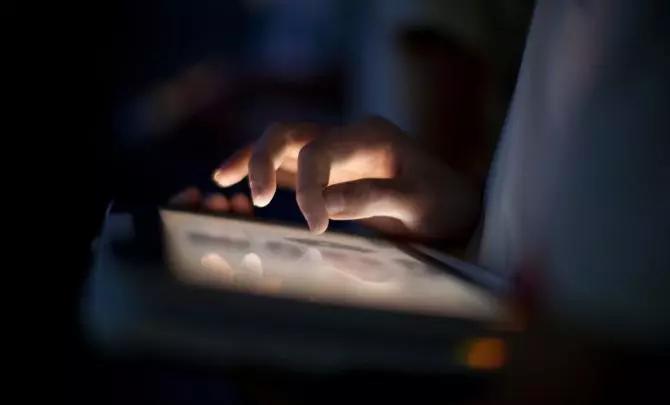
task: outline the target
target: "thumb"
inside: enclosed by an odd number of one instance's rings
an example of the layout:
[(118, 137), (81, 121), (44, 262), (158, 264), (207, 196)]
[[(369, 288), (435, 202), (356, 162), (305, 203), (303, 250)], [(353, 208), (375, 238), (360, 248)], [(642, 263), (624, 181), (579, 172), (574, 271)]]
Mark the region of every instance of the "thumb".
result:
[(329, 218), (337, 220), (355, 220), (381, 216), (398, 219), (406, 225), (411, 226), (417, 221), (420, 211), (418, 195), (412, 193), (400, 184), (396, 179), (364, 179), (355, 181), (337, 184), (331, 186), (325, 189), (324, 197)]

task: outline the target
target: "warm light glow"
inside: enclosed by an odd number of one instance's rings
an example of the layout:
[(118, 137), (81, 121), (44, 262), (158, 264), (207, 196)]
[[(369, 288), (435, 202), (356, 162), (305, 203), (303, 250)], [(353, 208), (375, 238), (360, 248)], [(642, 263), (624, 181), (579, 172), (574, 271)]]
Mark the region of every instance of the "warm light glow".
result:
[(479, 338), (471, 340), (467, 343), (466, 362), (470, 368), (484, 370), (493, 370), (502, 368), (506, 361), (506, 346), (503, 340), (499, 338)]

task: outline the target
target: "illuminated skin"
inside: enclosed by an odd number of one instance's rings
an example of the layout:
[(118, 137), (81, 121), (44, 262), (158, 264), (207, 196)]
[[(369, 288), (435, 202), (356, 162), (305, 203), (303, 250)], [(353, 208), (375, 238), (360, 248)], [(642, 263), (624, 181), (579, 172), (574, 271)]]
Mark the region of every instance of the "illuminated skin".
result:
[(220, 166), (213, 175), (215, 181), (224, 188), (248, 178), (254, 204), (261, 207), (267, 205), (272, 199), (278, 186), (295, 188), (297, 202), (312, 231), (318, 234), (325, 231), (330, 220), (365, 220), (366, 224), (388, 233), (419, 237), (442, 237), (459, 236), (472, 229), (478, 218), (480, 203), (479, 188), (460, 177), (451, 169), (411, 143), (398, 127), (381, 118), (372, 117), (344, 127), (331, 128), (308, 124), (279, 124), (271, 126), (258, 141), (234, 155)]
[(244, 215), (251, 215), (253, 212), (253, 207), (248, 197), (243, 194), (239, 193), (229, 197), (217, 193), (204, 196), (198, 189), (192, 187), (184, 190), (170, 199), (170, 205), (192, 208), (196, 208), (203, 207), (209, 210), (222, 213), (231, 212)]
[[(479, 187), (458, 176), (455, 172), (425, 151), (420, 149), (397, 127), (388, 121), (377, 117), (371, 117), (347, 126), (331, 128), (310, 124), (277, 124), (269, 127), (258, 141), (234, 154), (214, 172), (213, 178), (221, 187), (226, 188), (248, 178), (254, 204), (263, 208), (271, 201), (278, 187), (295, 188), (297, 202), (312, 231), (318, 234), (326, 231), (329, 220), (361, 220), (367, 225), (385, 233), (417, 238), (429, 238), (461, 236), (473, 229), (477, 221), (481, 204)], [(171, 203), (184, 206), (203, 206), (210, 210), (250, 215), (253, 211), (252, 203), (241, 193), (230, 198), (217, 194), (204, 196), (196, 189), (190, 188), (175, 196)]]

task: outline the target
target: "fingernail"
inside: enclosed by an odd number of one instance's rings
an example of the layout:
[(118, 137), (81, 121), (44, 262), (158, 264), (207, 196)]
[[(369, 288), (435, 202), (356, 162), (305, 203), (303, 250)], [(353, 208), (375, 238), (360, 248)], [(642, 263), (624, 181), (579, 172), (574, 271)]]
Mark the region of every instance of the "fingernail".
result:
[(324, 233), (327, 227), (328, 223), (328, 219), (326, 217), (325, 222), (326, 220), (325, 224), (320, 221), (318, 217), (314, 217), (306, 216), (305, 218), (309, 227), (310, 231), (316, 234), (320, 234)]
[(344, 211), (345, 207), (345, 201), (343, 195), (339, 193), (331, 193), (326, 195), (326, 209), (329, 215), (333, 215), (338, 214)]
[(221, 171), (217, 169), (218, 170), (215, 170), (212, 177), (214, 181), (220, 185), (225, 187), (226, 186), (225, 181), (225, 179), (222, 172)]
[(263, 193), (265, 189), (262, 184), (250, 181), (250, 188), (252, 199), (253, 204), (258, 207), (262, 207), (266, 206), (269, 202), (266, 198), (263, 197)]

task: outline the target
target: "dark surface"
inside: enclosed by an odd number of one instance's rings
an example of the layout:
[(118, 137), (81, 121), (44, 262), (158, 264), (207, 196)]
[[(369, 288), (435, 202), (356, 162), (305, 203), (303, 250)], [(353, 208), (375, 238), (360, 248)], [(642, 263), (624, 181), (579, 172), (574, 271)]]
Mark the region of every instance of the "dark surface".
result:
[(329, 374), (294, 371), (255, 366), (240, 368), (217, 369), (181, 364), (161, 363), (148, 360), (105, 360), (90, 358), (88, 372), (73, 383), (77, 387), (72, 392), (76, 394), (73, 398), (84, 403), (111, 403), (224, 404), (330, 404), (352, 403), (425, 404), (454, 403), (485, 397), (489, 392), (492, 382), (490, 378), (449, 375), (432, 375), (412, 373), (383, 373), (368, 371)]

